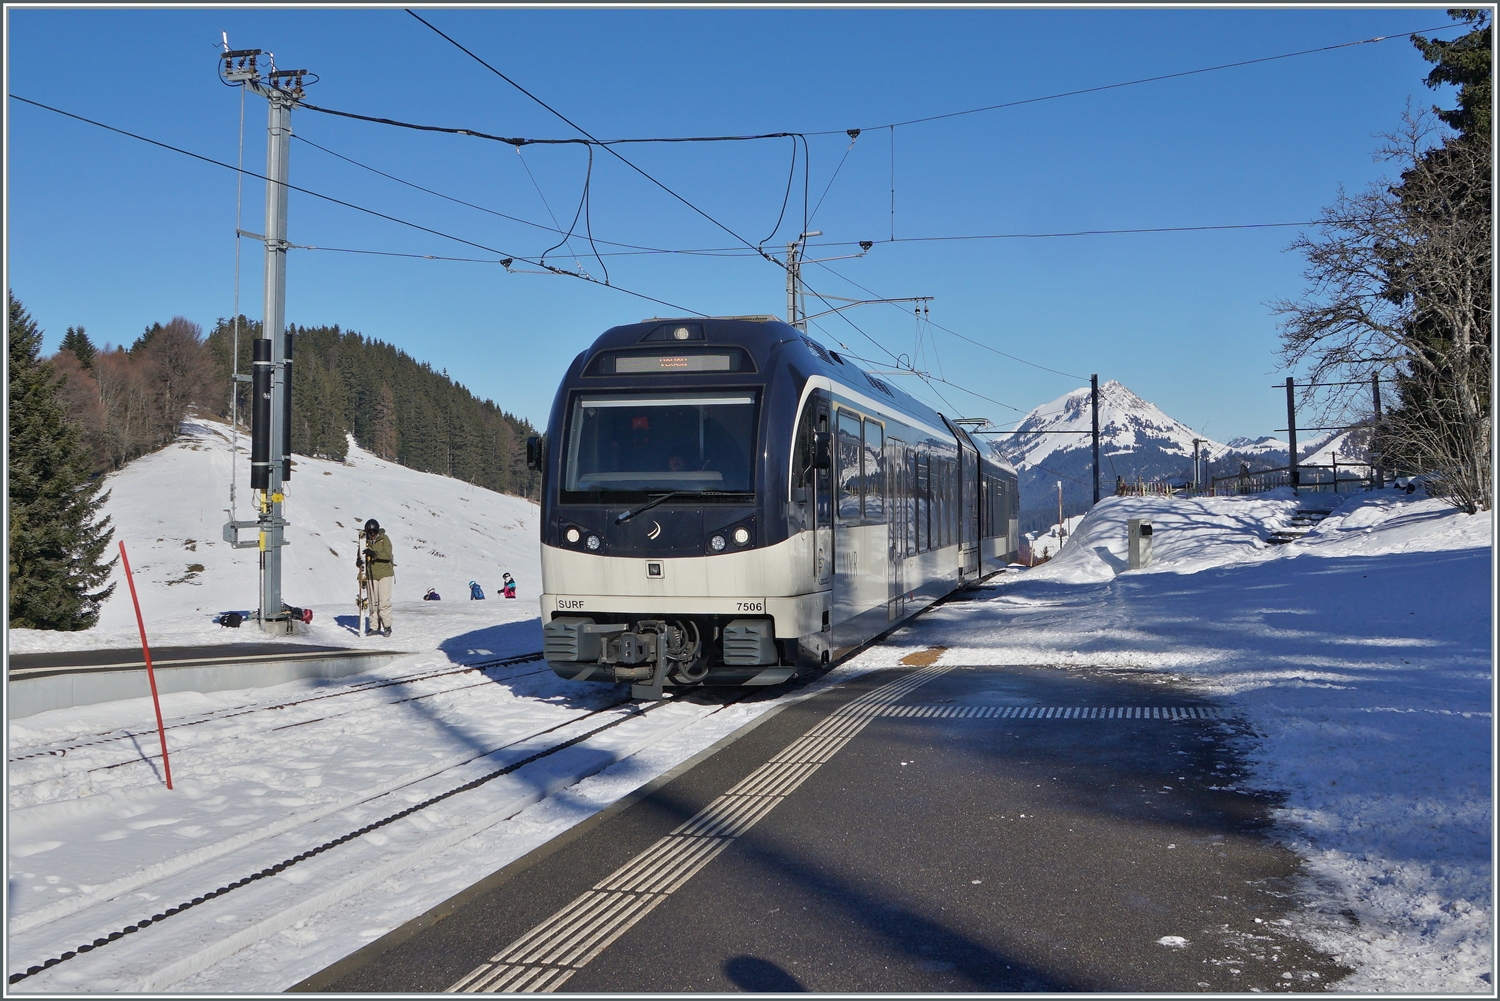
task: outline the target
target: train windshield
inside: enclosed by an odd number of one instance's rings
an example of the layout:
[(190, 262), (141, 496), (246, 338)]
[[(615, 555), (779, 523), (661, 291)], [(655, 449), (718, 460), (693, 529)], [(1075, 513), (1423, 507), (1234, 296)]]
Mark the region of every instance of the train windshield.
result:
[(639, 494), (665, 492), (748, 493), (754, 490), (753, 471), (757, 401), (752, 392), (721, 393), (661, 393), (586, 395), (574, 399), (569, 425), (563, 489), (569, 492)]

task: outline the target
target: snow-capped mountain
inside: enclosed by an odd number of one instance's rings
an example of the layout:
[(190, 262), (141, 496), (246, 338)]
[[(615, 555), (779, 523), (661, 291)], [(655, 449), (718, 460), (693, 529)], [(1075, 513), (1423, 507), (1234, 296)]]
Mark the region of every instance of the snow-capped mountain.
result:
[[(1257, 470), (1286, 464), (1286, 443), (1268, 435), (1259, 439), (1237, 438), (1226, 444), (1204, 437), (1114, 380), (1100, 384), (1100, 480), (1102, 494), (1113, 494), (1118, 478), (1127, 482), (1190, 478), (1196, 438), (1200, 456), (1206, 456), (1210, 476), (1237, 472), (1242, 462)], [(1057, 482), (1062, 482), (1063, 506), (1067, 514), (1081, 513), (1092, 501), (1091, 413), (1090, 388), (1083, 386), (1030, 411), (1012, 433), (998, 438), (991, 444), (997, 453), (1016, 467), (1020, 479), (1022, 531), (1044, 528), (1057, 520)]]
[[(1191, 459), (1195, 437), (1214, 456), (1229, 451), (1229, 446), (1204, 438), (1138, 396), (1115, 379), (1100, 385), (1099, 417), (1101, 434), (1101, 454), (1120, 455), (1151, 449)], [(1012, 433), (1000, 441), (1005, 454), (1017, 465), (1034, 465), (1045, 456), (1076, 448), (1088, 449), (1092, 420), (1089, 387), (1081, 387), (1031, 411)]]
[(1288, 442), (1269, 435), (1253, 439), (1241, 436), (1229, 439), (1225, 444), (1230, 449), (1239, 453), (1248, 454), (1278, 453), (1284, 456), (1288, 448)]

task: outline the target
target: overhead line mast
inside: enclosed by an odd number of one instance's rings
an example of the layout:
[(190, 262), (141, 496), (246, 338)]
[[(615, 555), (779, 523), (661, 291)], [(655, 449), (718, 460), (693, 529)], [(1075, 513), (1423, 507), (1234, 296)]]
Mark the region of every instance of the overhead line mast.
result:
[[(265, 285), (262, 336), (252, 342), (252, 418), (251, 487), (256, 499), (257, 517), (252, 521), (230, 520), (224, 527), (224, 539), (236, 548), (259, 548), (261, 557), (258, 620), (264, 632), (292, 633), (301, 614), (284, 603), (282, 592), (282, 548), (286, 546), (285, 486), (291, 475), (290, 441), (291, 417), (292, 335), (285, 330), (286, 252), (291, 245), (287, 239), (287, 205), (292, 108), (304, 94), (305, 69), (276, 70), (273, 55), (258, 49), (229, 50), (226, 42), (222, 59), (222, 77), (227, 83), (246, 87), (268, 99), (268, 126), (265, 234), (239, 233), (263, 241), (265, 248)], [(241, 528), (256, 529), (255, 541), (239, 541)], [(271, 67), (262, 78), (258, 62), (264, 54)]]

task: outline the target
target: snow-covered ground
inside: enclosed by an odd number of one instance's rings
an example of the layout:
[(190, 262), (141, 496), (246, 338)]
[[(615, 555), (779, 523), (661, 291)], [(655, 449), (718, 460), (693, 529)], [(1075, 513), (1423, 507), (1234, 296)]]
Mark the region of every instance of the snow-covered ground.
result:
[[(131, 926), (138, 930), (13, 985), (12, 991), (266, 992), (284, 989), (419, 914), (762, 716), (776, 700), (682, 697), (641, 709), (622, 688), (561, 683), (537, 661), (499, 662), (540, 648), (535, 505), (351, 452), (348, 465), (300, 459), (293, 485), (287, 596), (316, 610), (310, 641), (387, 645), (409, 653), (371, 675), (253, 690), (163, 697), (175, 790), (165, 790), (149, 698), (59, 710), (8, 724), (8, 972), (19, 972)], [(1302, 505), (1286, 491), (1255, 498), (1109, 498), (1076, 528), (1053, 562), (988, 584), (983, 600), (941, 606), (818, 682), (815, 690), (937, 644), (956, 662), (1133, 668), (1174, 676), (1236, 705), (1259, 734), (1245, 746), (1256, 786), (1282, 794), (1280, 835), (1307, 860), (1306, 904), (1297, 930), (1357, 970), (1341, 990), (1489, 991), (1491, 909), (1491, 524), (1433, 501), (1395, 492), (1303, 501), (1344, 504), (1306, 539), (1277, 549), (1260, 541)], [(262, 638), (209, 624), (212, 612), (254, 606), (253, 551), (234, 552), (217, 540), (229, 455), (222, 428), (205, 424), (190, 441), (139, 461), (113, 477), (109, 510), (134, 557), (153, 644)], [(353, 525), (372, 515), (390, 528), (398, 549), (396, 634), (390, 641), (351, 634)], [(133, 614), (121, 587), (96, 630), (78, 634), (10, 633), (10, 650), (134, 644)], [(1125, 572), (1125, 519), (1153, 518), (1156, 562), (1144, 571)], [(521, 580), (523, 600), (463, 601), (469, 578), (491, 590), (505, 568)], [(159, 921), (155, 915), (224, 887), (228, 891)], [(428, 585), (444, 593), (442, 603), (417, 600)]]
[[(416, 614), (433, 604), (419, 600), (429, 587), (439, 591), (444, 609), (468, 601), (470, 579), (479, 581), (493, 609), (503, 572), (510, 571), (520, 585), (517, 600), (535, 617), (540, 575), (538, 509), (535, 503), (380, 459), (352, 443), (345, 463), (296, 457), (285, 506), (289, 544), (284, 551), (283, 592), (286, 602), (314, 610), (312, 628), (290, 641), (344, 646), (381, 645), (409, 651), (432, 649), (450, 637), (448, 616)], [(150, 643), (154, 646), (266, 641), (258, 630), (222, 628), (211, 621), (220, 612), (258, 607), (258, 550), (234, 550), (221, 538), (230, 481), (231, 435), (228, 424), (194, 419), (176, 444), (132, 462), (106, 479), (110, 496), (104, 508), (130, 557)], [(392, 537), (396, 570), (394, 594), (396, 625), (389, 640), (357, 638), (353, 617), (357, 585), (354, 564), (357, 530), (373, 516)], [(7, 644), (11, 653), (69, 649), (128, 648), (139, 645), (136, 620), (118, 562), (111, 579), (119, 583), (94, 629), (73, 633), (11, 629)], [(239, 520), (251, 519), (248, 483), (249, 441), (239, 436)]]
[[(1306, 903), (1295, 930), (1357, 971), (1337, 989), (1361, 991), (1492, 991), (1492, 516), (1467, 516), (1440, 502), (1395, 491), (1353, 495), (1305, 539), (1279, 548), (1260, 541), (1302, 505), (1335, 502), (1315, 495), (1300, 502), (1286, 491), (1258, 498), (1108, 498), (1078, 529), (1057, 559), (992, 585), (988, 601), (939, 606), (908, 631), (909, 641), (943, 642), (954, 662), (1129, 668), (1163, 672), (1227, 700), (1244, 714), (1258, 735), (1246, 744), (1256, 787), (1285, 796), (1276, 813), (1280, 836), (1306, 860)], [(1148, 569), (1126, 572), (1126, 518), (1152, 517), (1155, 560)]]

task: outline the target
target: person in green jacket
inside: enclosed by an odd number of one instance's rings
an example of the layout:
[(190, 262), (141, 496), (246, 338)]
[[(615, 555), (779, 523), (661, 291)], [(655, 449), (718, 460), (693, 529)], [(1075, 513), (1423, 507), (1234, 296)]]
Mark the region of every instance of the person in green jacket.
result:
[(364, 524), (365, 545), (362, 556), (370, 586), (370, 614), (368, 635), (377, 634), (387, 637), (391, 636), (391, 603), (394, 569), (392, 541), (373, 517)]

